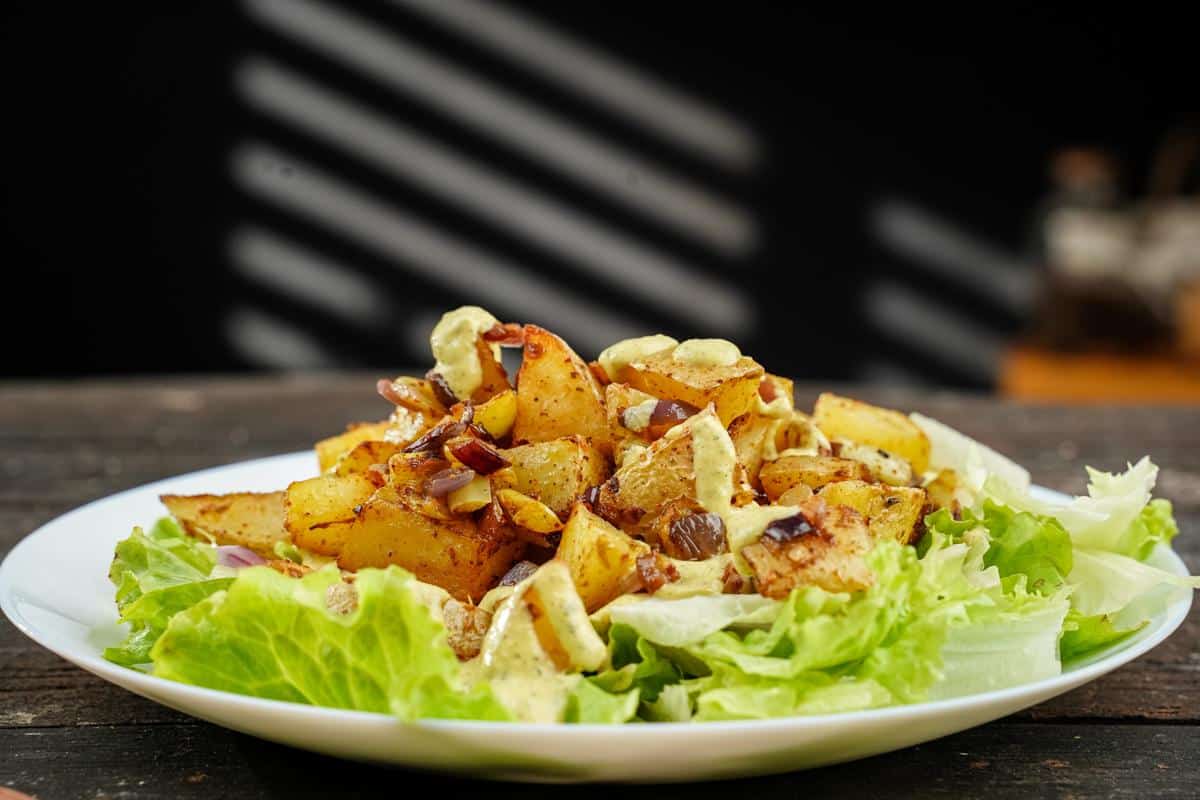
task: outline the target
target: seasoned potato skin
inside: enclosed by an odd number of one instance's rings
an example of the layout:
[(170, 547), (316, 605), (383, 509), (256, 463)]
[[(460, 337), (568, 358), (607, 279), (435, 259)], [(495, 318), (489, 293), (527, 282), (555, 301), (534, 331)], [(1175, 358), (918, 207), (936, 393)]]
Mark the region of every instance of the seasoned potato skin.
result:
[(776, 599), (785, 599), (796, 586), (814, 585), (835, 592), (863, 590), (873, 583), (874, 577), (863, 557), (871, 548), (872, 540), (863, 516), (847, 506), (829, 506), (819, 498), (814, 498), (800, 508), (814, 529), (787, 542), (778, 542), (765, 536), (758, 542), (742, 549), (741, 554), (754, 572), (756, 585), (762, 595)]
[(391, 425), (387, 420), (373, 423), (352, 423), (344, 433), (318, 441), (315, 446), (320, 472), (330, 471), (344, 455), (363, 442), (384, 440)]
[(558, 439), (519, 446), (504, 451), (505, 457), (510, 461), (511, 471), (505, 470), (493, 484), (499, 488), (511, 488), (542, 502), (563, 518), (569, 514), (574, 503), (592, 487), (602, 484), (610, 475), (608, 460), (604, 453), (589, 440), (581, 436), (571, 436)]
[(587, 611), (591, 613), (630, 589), (637, 572), (637, 558), (652, 552), (647, 544), (632, 538), (589, 510), (584, 503), (578, 503), (574, 507), (564, 529), (556, 557), (566, 564)]
[(524, 347), (523, 362), (517, 377), (517, 410), (512, 432), (513, 444), (540, 442), (578, 435), (590, 438), (598, 448), (608, 449), (608, 440), (603, 391), (585, 362), (558, 336), (535, 325), (526, 325), (524, 329)]
[(629, 365), (622, 370), (621, 376), (631, 387), (658, 398), (683, 402), (701, 410), (712, 402), (723, 426), (727, 426), (735, 419), (756, 407), (759, 386), (766, 371), (751, 358), (743, 356), (730, 366), (700, 366), (675, 361), (671, 350), (666, 350)]
[(286, 538), (284, 523), (284, 492), (266, 493), (236, 493), (221, 495), (206, 494), (185, 496), (168, 494), (160, 496), (161, 501), (189, 535), (204, 540), (211, 540), (222, 545), (240, 545), (265, 556), (272, 556), (275, 543)]
[(829, 483), (853, 479), (868, 480), (871, 476), (866, 466), (857, 461), (829, 456), (788, 455), (762, 466), (760, 478), (764, 492), (773, 502), (794, 486), (802, 483), (816, 490)]
[(922, 430), (904, 414), (831, 393), (823, 393), (818, 398), (814, 410), (813, 421), (829, 439), (843, 438), (887, 451), (908, 460), (916, 474), (921, 474), (928, 468), (931, 445), (928, 438)]
[(651, 445), (642, 458), (630, 459), (601, 486), (596, 508), (598, 514), (627, 533), (644, 538), (653, 536), (656, 514), (671, 502), (680, 498), (695, 498), (695, 481), (692, 438), (689, 430), (682, 435), (662, 438)]
[(923, 489), (912, 487), (898, 487), (881, 484), (872, 484), (856, 479), (827, 484), (817, 494), (828, 503), (851, 507), (866, 518), (873, 538), (877, 540), (891, 539), (904, 544), (914, 543), (919, 536), (926, 506), (928, 501), (926, 493)]
[(353, 530), (355, 520), (362, 507), (376, 492), (376, 483), (366, 474), (335, 475), (329, 474), (290, 484), (286, 493), (284, 524), (293, 542), (298, 546), (324, 556), (338, 556)]

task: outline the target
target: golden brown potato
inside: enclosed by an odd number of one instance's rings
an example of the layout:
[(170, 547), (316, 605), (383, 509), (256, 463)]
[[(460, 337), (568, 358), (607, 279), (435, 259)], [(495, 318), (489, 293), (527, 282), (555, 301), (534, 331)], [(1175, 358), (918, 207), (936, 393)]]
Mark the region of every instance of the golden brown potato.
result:
[(842, 438), (887, 451), (908, 461), (917, 475), (929, 468), (930, 442), (924, 432), (904, 414), (833, 394), (824, 393), (819, 396), (814, 410), (813, 421), (829, 439)]
[(957, 473), (953, 470), (943, 468), (932, 481), (925, 485), (928, 503), (935, 508), (946, 508), (956, 512), (960, 506), (957, 495), (959, 486)]
[(648, 545), (630, 537), (587, 509), (581, 502), (574, 507), (564, 529), (556, 557), (567, 565), (576, 588), (588, 612), (594, 611), (632, 588), (637, 578), (637, 557), (651, 553)]
[(701, 410), (712, 402), (723, 426), (728, 426), (733, 420), (756, 407), (759, 386), (764, 375), (763, 367), (750, 358), (743, 356), (730, 366), (701, 366), (674, 360), (674, 350), (667, 349), (629, 365), (622, 370), (622, 376), (630, 386), (658, 398), (683, 402)]
[(376, 482), (364, 474), (324, 475), (290, 484), (286, 493), (284, 524), (295, 545), (321, 555), (335, 556), (340, 553), (362, 507), (377, 490)]
[(764, 455), (774, 448), (774, 440), (780, 428), (781, 421), (752, 412), (739, 416), (729, 427), (728, 431), (737, 453), (738, 462), (745, 467), (749, 482), (756, 488), (761, 488), (760, 474), (764, 460)]
[(276, 542), (285, 539), (284, 514), (284, 492), (267, 493), (237, 493), (221, 495), (161, 495), (160, 500), (188, 534), (196, 538), (224, 545), (240, 545), (265, 556), (271, 556)]
[(628, 533), (638, 536), (652, 536), (656, 517), (659, 511), (678, 498), (696, 498), (691, 427), (681, 434), (662, 438), (652, 444), (640, 457), (626, 460), (609, 481), (602, 484), (596, 506), (597, 514)]
[(512, 433), (514, 444), (545, 441), (576, 435), (589, 437), (597, 447), (607, 449), (607, 428), (602, 390), (584, 361), (559, 337), (537, 326), (527, 325), (525, 329), (524, 358), (517, 378), (517, 411)]
[(858, 461), (828, 456), (785, 455), (777, 460), (764, 465), (760, 472), (760, 479), (765, 493), (773, 501), (795, 486), (802, 483), (816, 490), (829, 483), (854, 479), (867, 480), (871, 477), (866, 467)]
[(535, 499), (512, 489), (500, 489), (495, 496), (513, 525), (539, 535), (543, 538), (547, 535), (562, 530), (563, 524), (557, 514), (546, 505)]
[(870, 484), (857, 479), (826, 484), (817, 495), (831, 505), (842, 505), (855, 509), (867, 519), (871, 534), (877, 540), (892, 539), (904, 544), (912, 543), (918, 535), (927, 499), (924, 489), (909, 487), (896, 487), (879, 484)]
[(366, 504), (352, 525), (338, 559), (339, 567), (351, 570), (395, 564), (409, 570), (419, 579), (442, 587), (459, 601), (477, 601), (520, 557), (526, 545), (512, 537), (487, 535), (470, 517), (456, 517), (445, 520), (435, 520), (382, 497), (376, 497)]
[(510, 462), (512, 468), (496, 474), (495, 486), (514, 489), (547, 505), (557, 514), (563, 517), (570, 513), (572, 505), (592, 487), (600, 484), (607, 479), (609, 471), (607, 458), (590, 441), (580, 436), (564, 438), (524, 445), (505, 450), (503, 454)]
[(374, 465), (386, 465), (390, 458), (401, 451), (402, 446), (385, 441), (363, 441), (339, 458), (331, 471), (335, 475), (343, 476), (354, 474), (366, 474)]
[(373, 423), (355, 423), (348, 426), (346, 432), (317, 442), (315, 446), (320, 472), (326, 472), (333, 468), (340, 458), (362, 442), (384, 440), (391, 425), (388, 421)]
[(784, 599), (798, 586), (815, 585), (832, 592), (857, 591), (869, 587), (875, 579), (863, 557), (871, 549), (872, 539), (862, 515), (847, 506), (829, 506), (819, 498), (815, 498), (800, 509), (807, 525), (790, 529), (783, 528), (784, 534), (779, 536), (765, 535), (757, 542), (741, 549), (741, 554), (753, 571), (758, 591), (766, 597)]
[(619, 452), (627, 442), (646, 444), (650, 441), (643, 431), (636, 431), (625, 426), (623, 415), (630, 408), (650, 402), (656, 402), (657, 399), (624, 383), (609, 383), (605, 388), (605, 403), (608, 437), (614, 453)]

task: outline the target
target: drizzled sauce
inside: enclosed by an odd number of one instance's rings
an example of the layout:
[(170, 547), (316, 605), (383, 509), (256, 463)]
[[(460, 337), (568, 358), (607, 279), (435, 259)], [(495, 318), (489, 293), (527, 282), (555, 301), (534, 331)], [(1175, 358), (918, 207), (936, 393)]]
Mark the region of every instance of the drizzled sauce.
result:
[(730, 366), (737, 362), (741, 355), (739, 348), (733, 343), (723, 339), (690, 339), (683, 342), (676, 347), (672, 357), (677, 362), (699, 367)]
[(598, 357), (598, 362), (611, 381), (618, 381), (620, 373), (628, 364), (644, 359), (653, 354), (675, 347), (678, 343), (676, 339), (662, 334), (628, 339), (616, 343), (605, 349)]
[[(460, 399), (467, 399), (483, 382), (483, 371), (475, 344), (479, 336), (499, 324), (498, 320), (485, 310), (477, 306), (463, 306), (443, 315), (431, 334), (430, 340), (432, 352), (436, 360), (433, 371), (442, 375), (452, 392)], [(499, 359), (499, 345), (491, 344), (494, 354)]]

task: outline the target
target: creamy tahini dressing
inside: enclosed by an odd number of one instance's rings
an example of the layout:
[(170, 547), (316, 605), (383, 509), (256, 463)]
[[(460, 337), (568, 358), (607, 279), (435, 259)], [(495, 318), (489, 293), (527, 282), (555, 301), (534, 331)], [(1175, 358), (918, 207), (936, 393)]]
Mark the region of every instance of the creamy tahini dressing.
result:
[[(488, 312), (478, 306), (464, 306), (444, 314), (433, 330), (430, 339), (432, 352), (436, 362), (433, 371), (440, 373), (456, 396), (461, 399), (467, 399), (482, 384), (483, 372), (476, 346), (477, 338), (500, 322)], [(492, 345), (493, 353), (499, 359), (499, 345)]]
[(646, 358), (656, 353), (675, 347), (678, 343), (677, 339), (661, 334), (623, 340), (614, 344), (602, 351), (598, 358), (598, 363), (611, 381), (618, 381), (621, 370), (629, 364)]
[(497, 607), (478, 657), (464, 665), (464, 673), (470, 683), (486, 681), (502, 704), (518, 719), (531, 722), (556, 722), (561, 721), (570, 689), (581, 679), (579, 675), (561, 673), (540, 644), (534, 626), (533, 617), (525, 601), (525, 593), (532, 581), (532, 577), (516, 587)]
[[(728, 547), (739, 570), (747, 575), (749, 569), (739, 554), (742, 548), (756, 541), (771, 522), (795, 515), (799, 510), (789, 506), (761, 506), (754, 504), (736, 508), (732, 507), (733, 477), (737, 461), (735, 448), (727, 432), (713, 412), (707, 410), (692, 419), (689, 424), (693, 439), (693, 463), (696, 487), (696, 499), (706, 511), (717, 513), (725, 524)], [(685, 426), (676, 426), (670, 433)]]
[(739, 348), (731, 342), (721, 339), (689, 339), (679, 344), (675, 349), (672, 356), (674, 361), (694, 366), (730, 366), (737, 362), (741, 355)]

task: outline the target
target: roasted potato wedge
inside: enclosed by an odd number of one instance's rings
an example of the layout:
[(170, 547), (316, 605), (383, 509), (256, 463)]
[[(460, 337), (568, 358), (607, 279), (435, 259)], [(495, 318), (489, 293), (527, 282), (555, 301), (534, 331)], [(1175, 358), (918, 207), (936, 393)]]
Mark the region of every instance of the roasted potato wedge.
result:
[(829, 456), (787, 455), (764, 465), (759, 473), (764, 492), (773, 502), (794, 486), (802, 483), (816, 490), (829, 483), (848, 480), (870, 480), (870, 474), (866, 466), (857, 461)]
[(622, 383), (611, 383), (605, 386), (605, 405), (608, 430), (608, 437), (614, 452), (619, 451), (626, 442), (635, 442), (641, 444), (647, 444), (649, 440), (644, 431), (633, 430), (625, 425), (624, 414), (628, 409), (648, 403), (657, 402), (657, 398)]
[(594, 611), (630, 589), (637, 579), (637, 558), (652, 552), (647, 544), (632, 538), (587, 509), (586, 505), (579, 503), (573, 509), (564, 529), (556, 557), (567, 565), (576, 588), (588, 612)]
[(535, 499), (512, 489), (500, 489), (496, 494), (497, 499), (511, 522), (516, 527), (525, 529), (543, 538), (562, 529), (563, 523), (552, 509)]
[(189, 535), (204, 540), (210, 540), (222, 545), (240, 545), (265, 556), (272, 556), (275, 543), (286, 538), (284, 523), (284, 492), (267, 493), (236, 493), (221, 495), (161, 495), (161, 501)]
[(512, 388), (509, 382), (507, 374), (492, 345), (481, 337), (476, 338), (476, 350), (482, 370), (482, 383), (471, 395), (470, 400), (476, 404), (482, 404)]
[(819, 395), (814, 411), (813, 421), (830, 440), (841, 438), (887, 451), (907, 460), (916, 474), (922, 474), (929, 466), (930, 444), (928, 437), (909, 417), (896, 411), (875, 406), (859, 401), (829, 393)]
[(504, 535), (496, 536), (488, 535), (469, 517), (455, 517), (445, 520), (433, 519), (386, 498), (376, 497), (366, 504), (353, 521), (338, 559), (338, 564), (344, 569), (351, 570), (395, 564), (412, 572), (418, 579), (440, 586), (460, 601), (478, 600), (520, 557), (525, 547), (524, 543)]
[(596, 510), (599, 515), (626, 532), (641, 537), (652, 536), (657, 513), (673, 501), (680, 498), (695, 498), (695, 477), (693, 444), (689, 420), (682, 434), (660, 438), (637, 458), (627, 459), (608, 481), (601, 485)]
[(869, 587), (875, 579), (863, 557), (871, 549), (872, 541), (866, 522), (860, 513), (846, 506), (828, 506), (816, 497), (800, 510), (808, 525), (793, 529), (792, 534), (777, 537), (765, 535), (757, 542), (741, 549), (741, 554), (754, 573), (756, 585), (763, 596), (783, 600), (798, 586), (815, 585), (832, 592), (857, 591)]
[(288, 485), (284, 507), (284, 525), (293, 542), (298, 546), (321, 555), (336, 556), (340, 553), (364, 504), (370, 499), (377, 489), (375, 481), (365, 474), (323, 475)]
[(320, 472), (326, 472), (332, 469), (342, 457), (362, 442), (373, 441), (384, 441), (391, 426), (389, 420), (375, 423), (356, 423), (349, 425), (344, 433), (318, 441), (315, 446)]
[(764, 375), (763, 367), (750, 358), (743, 356), (729, 366), (701, 366), (675, 360), (674, 350), (665, 350), (630, 364), (622, 370), (622, 376), (630, 386), (657, 398), (677, 401), (702, 409), (712, 402), (723, 426), (728, 426), (733, 420), (757, 407), (758, 389)]
[(335, 475), (343, 476), (354, 474), (366, 474), (374, 465), (386, 465), (390, 458), (402, 450), (402, 446), (385, 441), (373, 441), (361, 442), (338, 459), (331, 471)]
[(766, 456), (776, 454), (775, 440), (781, 424), (780, 420), (750, 412), (739, 417), (729, 426), (728, 431), (733, 442), (739, 463), (745, 467), (748, 479), (755, 488), (761, 488), (760, 475)]
[(866, 518), (872, 537), (877, 540), (892, 539), (904, 544), (913, 543), (918, 536), (927, 500), (925, 489), (910, 487), (900, 487), (866, 483), (860, 480), (850, 480), (826, 484), (817, 494), (829, 504), (846, 506), (854, 509)]
[(504, 439), (510, 435), (516, 418), (517, 404), (516, 392), (510, 389), (499, 393), (474, 409), (474, 422), (481, 426), (497, 441)]
[(607, 457), (590, 441), (578, 435), (559, 439), (518, 446), (503, 452), (504, 456), (510, 461), (511, 469), (496, 474), (495, 485), (501, 488), (510, 488), (536, 499), (562, 517), (570, 513), (572, 505), (592, 487), (600, 484), (609, 477)]
[(607, 427), (602, 390), (585, 362), (559, 337), (537, 326), (527, 325), (525, 329), (524, 355), (517, 381), (517, 409), (512, 434), (514, 444), (540, 442), (577, 435), (591, 438), (597, 447), (607, 448)]

